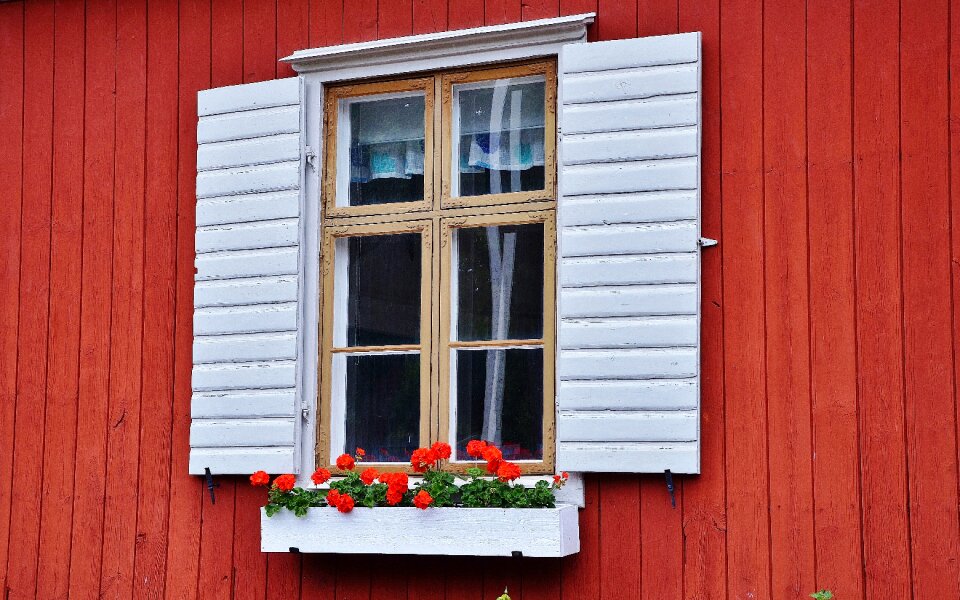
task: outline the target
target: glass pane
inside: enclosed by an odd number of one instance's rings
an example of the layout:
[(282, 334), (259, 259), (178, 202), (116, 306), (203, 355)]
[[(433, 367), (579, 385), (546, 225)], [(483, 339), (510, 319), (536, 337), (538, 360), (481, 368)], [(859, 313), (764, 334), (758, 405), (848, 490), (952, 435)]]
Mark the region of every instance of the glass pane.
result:
[[(417, 233), (351, 237), (346, 239), (348, 264), (344, 274), (347, 278), (347, 346), (391, 345), (396, 344), (417, 344), (420, 340), (421, 258), (421, 235)], [(344, 285), (338, 281), (334, 285)]]
[(348, 99), (340, 101), (347, 103), (349, 119), (350, 145), (349, 206), (357, 206), (422, 200), (424, 196), (424, 138), (425, 98), (422, 93), (400, 97)]
[(459, 130), (456, 134), (457, 145), (456, 152), (459, 175), (459, 197), (544, 189), (545, 141), (545, 78), (540, 76), (515, 79), (504, 79), (476, 84), (465, 84), (453, 86), (458, 105)]
[(529, 460), (542, 458), (543, 446), (543, 348), (523, 348), (525, 349), (456, 350), (456, 423), (457, 457), (466, 458), (466, 444), (473, 439), (482, 439), (500, 446), (506, 459), (513, 460)]
[(543, 223), (456, 229), (458, 306), (457, 311), (457, 339), (462, 341), (542, 338), (543, 327), (543, 284), (544, 278)]
[(343, 452), (352, 453), (356, 447), (364, 448), (368, 462), (406, 462), (413, 450), (419, 446), (420, 409), (420, 353), (383, 355), (359, 354), (346, 356), (346, 402), (345, 445)]

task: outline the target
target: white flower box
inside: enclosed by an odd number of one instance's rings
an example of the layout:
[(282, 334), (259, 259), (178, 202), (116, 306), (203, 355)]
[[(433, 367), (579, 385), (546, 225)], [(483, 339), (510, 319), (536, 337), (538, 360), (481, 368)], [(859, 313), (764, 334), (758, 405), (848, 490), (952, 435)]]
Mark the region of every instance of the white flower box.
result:
[(482, 508), (430, 508), (424, 511), (413, 507), (384, 507), (372, 508), (356, 507), (352, 512), (343, 514), (331, 507), (311, 508), (306, 516), (300, 517), (285, 509), (269, 518), (261, 508), (261, 551), (266, 552), (292, 552), (316, 553), (510, 556), (516, 553), (531, 557), (561, 557), (579, 552), (578, 508), (572, 505), (559, 505), (555, 508), (518, 509)]

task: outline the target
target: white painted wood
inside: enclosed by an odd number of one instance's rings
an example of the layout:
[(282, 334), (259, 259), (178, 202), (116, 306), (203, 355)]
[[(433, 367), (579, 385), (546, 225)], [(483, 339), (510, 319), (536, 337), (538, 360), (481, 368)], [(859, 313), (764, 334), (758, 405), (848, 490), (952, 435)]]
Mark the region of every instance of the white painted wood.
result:
[(264, 165), (244, 166), (227, 169), (199, 172), (197, 178), (197, 198), (202, 198), (231, 195), (297, 189), (300, 184), (300, 164), (296, 161), (287, 162)]
[(691, 252), (697, 249), (699, 228), (696, 222), (671, 222), (661, 223), (626, 224), (570, 227), (563, 230), (564, 240), (564, 257), (585, 256), (604, 256), (608, 255), (683, 252)]
[(202, 474), (207, 467), (214, 473), (248, 474), (261, 468), (270, 472), (298, 472), (301, 418), (298, 390), (301, 360), (299, 327), (303, 226), (301, 215), (303, 169), (301, 165), (302, 123), (301, 81), (296, 78), (203, 91), (199, 95), (196, 257), (190, 473)]
[(193, 345), (194, 364), (217, 363), (229, 363), (270, 360), (293, 360), (297, 357), (295, 333), (263, 333), (257, 334), (196, 336)]
[(565, 442), (630, 442), (639, 441), (662, 442), (695, 442), (698, 434), (698, 414), (696, 410), (655, 412), (650, 410), (640, 411), (633, 410), (619, 411), (608, 410), (593, 412), (578, 410), (576, 411), (560, 411), (557, 424), (558, 436)]
[(217, 307), (213, 306), (197, 308), (194, 313), (194, 334), (206, 336), (220, 334), (251, 333), (285, 331), (297, 331), (297, 302), (288, 303)]
[(287, 248), (267, 249), (261, 249), (245, 251), (234, 251), (210, 253), (198, 255), (195, 264), (197, 269), (196, 280), (226, 279), (239, 278), (267, 275), (296, 275), (298, 268), (298, 249), (295, 245)]
[(666, 222), (682, 220), (693, 220), (697, 218), (699, 201), (695, 189), (682, 191), (662, 191), (633, 194), (615, 194), (592, 196), (569, 197), (564, 199), (564, 209), (559, 216), (562, 226), (656, 222)]
[(211, 306), (232, 306), (279, 302), (293, 302), (297, 300), (297, 276), (275, 276), (258, 278), (205, 281), (200, 281), (195, 284), (194, 299), (195, 308)]
[(296, 395), (293, 389), (271, 389), (267, 390), (248, 390), (203, 392), (193, 393), (191, 414), (194, 419), (237, 419), (267, 417), (293, 417), (297, 414)]
[(272, 388), (296, 387), (296, 361), (273, 361), (265, 362), (207, 364), (194, 365), (192, 384), (194, 392), (205, 391), (230, 390), (248, 390)]
[(699, 469), (699, 294), (700, 78), (700, 34), (678, 35), (565, 46), (560, 56), (560, 152), (558, 340), (558, 469), (591, 471), (696, 473)]
[(628, 411), (696, 410), (698, 406), (698, 388), (696, 379), (648, 379), (646, 380), (603, 380), (561, 381), (558, 390), (558, 410), (563, 411)]
[(561, 288), (560, 317), (565, 320), (595, 317), (625, 317), (643, 315), (697, 314), (699, 307), (698, 287), (694, 284), (684, 285), (628, 285), (609, 287), (569, 288)]
[(197, 167), (199, 171), (240, 166), (299, 160), (300, 146), (300, 138), (299, 133), (291, 133), (250, 139), (226, 141), (215, 143), (205, 143), (198, 148)]
[(698, 265), (696, 253), (685, 253), (606, 256), (574, 257), (563, 260), (560, 269), (560, 285), (564, 287), (575, 287), (644, 284), (677, 283), (696, 283)]
[(240, 112), (286, 105), (297, 105), (300, 101), (300, 85), (296, 77), (276, 80), (223, 87), (199, 91), (198, 96), (198, 115), (202, 117), (209, 115)]
[(621, 69), (579, 74), (570, 73), (563, 79), (563, 89), (564, 101), (569, 104), (648, 98), (658, 96), (694, 93), (698, 90), (699, 75), (695, 64), (674, 65)]
[(696, 346), (699, 334), (695, 315), (687, 316), (653, 317), (574, 319), (568, 320), (560, 333), (559, 340), (560, 347), (567, 349), (655, 347)]
[(579, 552), (578, 508), (571, 505), (559, 505), (552, 509), (435, 508), (425, 510), (409, 507), (356, 508), (345, 515), (330, 507), (312, 508), (305, 517), (296, 517), (291, 511), (283, 510), (271, 518), (261, 512), (261, 551), (266, 552), (289, 552), (293, 548), (302, 553), (453, 555), (478, 556), (511, 556), (514, 551), (528, 557), (561, 557)]
[(299, 216), (299, 194), (297, 190), (258, 194), (251, 194), (203, 199), (197, 200), (197, 226), (202, 226), (292, 218)]
[(298, 240), (298, 218), (247, 223), (223, 224), (196, 228), (196, 246), (198, 254), (227, 250), (240, 250), (292, 246), (296, 247)]

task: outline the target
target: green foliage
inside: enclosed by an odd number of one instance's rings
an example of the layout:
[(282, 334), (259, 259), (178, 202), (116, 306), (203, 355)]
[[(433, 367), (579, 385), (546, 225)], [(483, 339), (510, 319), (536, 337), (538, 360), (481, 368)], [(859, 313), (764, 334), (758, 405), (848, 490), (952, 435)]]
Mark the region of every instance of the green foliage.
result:
[(415, 485), (413, 495), (415, 495), (421, 489), (426, 491), (433, 499), (432, 507), (454, 506), (453, 497), (458, 491), (453, 474), (446, 472), (431, 470), (425, 473), (421, 482)]
[(313, 507), (325, 506), (325, 490), (322, 494), (312, 490), (307, 490), (297, 487), (289, 492), (283, 492), (275, 487), (270, 487), (268, 494), (268, 503), (265, 508), (267, 517), (272, 517), (282, 508), (286, 508), (294, 513), (298, 516), (306, 516), (308, 508)]
[(533, 488), (527, 488), (519, 484), (512, 484), (503, 482), (498, 479), (488, 479), (483, 477), (484, 471), (475, 467), (468, 470), (469, 481), (460, 487), (461, 503), (462, 507), (475, 508), (493, 507), (502, 508), (551, 508), (555, 507), (554, 488), (545, 481), (538, 481)]
[(508, 595), (508, 591), (506, 587), (503, 594), (496, 599), (497, 600), (511, 600), (510, 596)]
[(832, 591), (824, 589), (813, 593), (808, 595), (815, 600), (832, 600), (834, 597)]

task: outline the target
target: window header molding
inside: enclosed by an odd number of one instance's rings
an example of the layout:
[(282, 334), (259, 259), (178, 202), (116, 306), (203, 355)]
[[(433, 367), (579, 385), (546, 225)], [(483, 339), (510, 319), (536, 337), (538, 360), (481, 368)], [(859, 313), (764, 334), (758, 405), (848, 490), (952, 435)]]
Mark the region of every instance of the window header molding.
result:
[(483, 56), (484, 62), (499, 62), (559, 54), (561, 45), (586, 41), (586, 28), (594, 21), (595, 12), (576, 15), (394, 38), (296, 51), (281, 61), (289, 63), (299, 74), (316, 74), (321, 82), (399, 74), (477, 64), (477, 55)]

